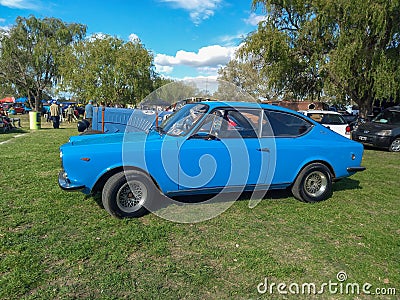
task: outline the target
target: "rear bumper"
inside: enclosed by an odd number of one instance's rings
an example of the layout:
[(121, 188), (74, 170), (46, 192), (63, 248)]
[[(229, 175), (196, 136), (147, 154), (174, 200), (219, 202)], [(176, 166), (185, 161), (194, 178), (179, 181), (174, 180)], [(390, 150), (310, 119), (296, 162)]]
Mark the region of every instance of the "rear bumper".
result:
[(83, 185), (78, 185), (71, 183), (71, 182), (68, 178), (67, 173), (63, 170), (62, 169), (59, 173), (58, 178), (58, 182), (61, 189), (68, 191), (79, 191), (84, 189), (86, 187)]
[(347, 170), (349, 173), (353, 173), (362, 171), (366, 170), (366, 167), (359, 166), (361, 167), (348, 167)]

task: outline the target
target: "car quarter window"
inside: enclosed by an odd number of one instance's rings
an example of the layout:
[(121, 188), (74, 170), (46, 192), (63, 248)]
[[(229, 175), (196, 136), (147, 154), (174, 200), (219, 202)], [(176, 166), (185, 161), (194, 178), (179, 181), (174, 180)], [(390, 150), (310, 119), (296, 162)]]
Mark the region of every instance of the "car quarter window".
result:
[(298, 116), (289, 113), (276, 111), (265, 110), (265, 119), (269, 121), (262, 125), (262, 137), (294, 137), (302, 135), (309, 131), (313, 125), (306, 120)]

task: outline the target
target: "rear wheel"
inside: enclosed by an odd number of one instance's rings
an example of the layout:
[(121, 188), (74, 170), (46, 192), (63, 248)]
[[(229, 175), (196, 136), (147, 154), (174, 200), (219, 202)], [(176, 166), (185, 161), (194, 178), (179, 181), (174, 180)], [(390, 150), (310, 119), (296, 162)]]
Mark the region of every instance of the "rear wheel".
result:
[(394, 139), (390, 146), (389, 147), (389, 151), (392, 152), (400, 152), (400, 139), (399, 137), (395, 139)]
[(127, 171), (118, 173), (109, 178), (104, 186), (102, 194), (102, 203), (107, 212), (118, 218), (126, 218), (139, 217), (144, 215), (148, 212), (146, 208), (155, 196), (156, 189), (154, 184), (148, 176), (143, 173), (136, 171)]
[(305, 167), (298, 175), (292, 188), (292, 192), (296, 199), (305, 202), (317, 202), (325, 200), (332, 195), (332, 176), (330, 171), (327, 166), (320, 163), (314, 163)]

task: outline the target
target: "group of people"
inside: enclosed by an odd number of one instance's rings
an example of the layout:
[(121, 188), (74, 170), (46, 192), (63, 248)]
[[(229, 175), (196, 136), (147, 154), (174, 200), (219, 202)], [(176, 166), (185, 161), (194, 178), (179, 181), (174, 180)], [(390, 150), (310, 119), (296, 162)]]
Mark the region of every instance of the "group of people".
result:
[[(60, 121), (62, 117), (62, 111), (60, 107), (57, 103), (57, 101), (53, 101), (50, 107), (49, 115), (53, 124), (53, 128), (57, 129), (60, 125)], [(91, 99), (85, 107), (84, 115), (84, 119), (87, 119), (90, 124), (93, 117), (93, 102)], [(76, 119), (74, 106), (70, 105), (66, 108), (65, 112), (66, 118), (68, 123), (74, 122), (72, 121)]]
[[(53, 100), (51, 104), (47, 110), (42, 111), (47, 119), (47, 120), (52, 122), (53, 128), (57, 129), (60, 128), (60, 122), (65, 120), (63, 114), (65, 115), (66, 122), (71, 123), (75, 120), (77, 120), (76, 111), (75, 107), (72, 105), (68, 105), (64, 111), (61, 106), (57, 104), (57, 101)], [(10, 112), (4, 109), (0, 105), (0, 117), (2, 124), (6, 124), (9, 128), (16, 127), (21, 127), (21, 122), (20, 118), (9, 117)], [(86, 105), (84, 111), (83, 118), (89, 121), (90, 125), (93, 117), (93, 102), (91, 99)]]

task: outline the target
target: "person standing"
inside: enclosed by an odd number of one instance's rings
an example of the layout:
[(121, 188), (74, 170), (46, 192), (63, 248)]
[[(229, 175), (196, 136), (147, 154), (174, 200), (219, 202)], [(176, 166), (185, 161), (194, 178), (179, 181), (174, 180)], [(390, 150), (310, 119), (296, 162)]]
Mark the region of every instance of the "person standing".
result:
[(74, 109), (73, 109), (72, 105), (69, 105), (66, 111), (67, 119), (68, 123), (71, 123), (73, 120), (74, 113)]
[(57, 129), (58, 127), (59, 129), (60, 119), (60, 111), (59, 107), (56, 102), (57, 101), (53, 101), (51, 106), (50, 107), (50, 113), (53, 123), (53, 128)]
[(93, 115), (93, 101), (91, 100), (89, 100), (88, 104), (85, 106), (84, 119), (88, 120), (91, 126)]

